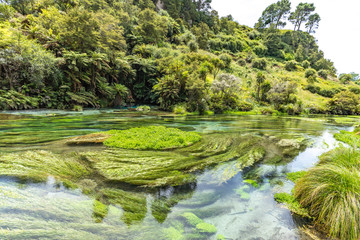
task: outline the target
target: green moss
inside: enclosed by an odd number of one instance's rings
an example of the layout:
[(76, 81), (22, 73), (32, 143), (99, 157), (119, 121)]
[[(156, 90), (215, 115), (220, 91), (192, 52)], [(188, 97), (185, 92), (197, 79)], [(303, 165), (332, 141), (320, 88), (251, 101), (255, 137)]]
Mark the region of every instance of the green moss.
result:
[(220, 234), (218, 234), (216, 239), (219, 240), (226, 240), (226, 237)]
[(239, 196), (240, 194), (240, 198), (244, 200), (249, 200), (250, 198), (250, 193), (249, 195), (250, 187), (251, 186), (245, 185), (240, 188), (235, 190), (235, 191)]
[(249, 184), (254, 187), (257, 188), (260, 186), (258, 185), (257, 181), (251, 179), (247, 179), (242, 181), (244, 182), (242, 183), (246, 183)]
[(170, 228), (165, 228), (163, 231), (166, 238), (166, 239), (177, 240), (181, 240), (185, 239), (185, 238), (182, 232), (177, 229), (173, 227), (168, 227)]
[(274, 197), (277, 202), (285, 204), (290, 211), (299, 215), (303, 217), (306, 217), (311, 218), (307, 209), (303, 208), (293, 195), (286, 193), (276, 193), (274, 196)]
[(200, 141), (201, 137), (199, 134), (192, 132), (188, 132), (182, 131), (178, 129), (172, 128), (167, 128), (163, 126), (151, 126), (147, 127), (133, 128), (126, 130), (112, 130), (105, 133), (112, 136), (103, 142), (106, 146), (120, 148), (128, 149), (157, 150), (170, 149), (188, 146), (196, 142)]
[(196, 229), (201, 233), (211, 234), (215, 234), (217, 231), (216, 227), (213, 225), (205, 222), (201, 222), (196, 225)]
[(105, 218), (108, 213), (109, 209), (107, 205), (104, 204), (99, 201), (95, 200), (93, 206), (93, 215), (92, 215), (94, 220), (98, 223), (102, 222), (104, 218)]
[(288, 173), (286, 174), (288, 179), (293, 182), (295, 183), (295, 182), (301, 178), (306, 175), (307, 172), (305, 171), (297, 171), (299, 172), (294, 172)]
[(198, 217), (194, 214), (190, 212), (186, 212), (182, 214), (181, 213), (181, 217), (182, 217), (186, 220), (187, 224), (188, 224), (195, 227), (198, 224), (203, 222), (203, 220)]

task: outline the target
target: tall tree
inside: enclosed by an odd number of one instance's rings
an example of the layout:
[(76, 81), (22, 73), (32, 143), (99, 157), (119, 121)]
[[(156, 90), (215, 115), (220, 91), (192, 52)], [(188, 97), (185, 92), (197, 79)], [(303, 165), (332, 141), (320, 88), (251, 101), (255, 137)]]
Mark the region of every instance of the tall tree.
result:
[(316, 13), (311, 15), (310, 14), (308, 21), (305, 26), (306, 26), (306, 28), (309, 34), (310, 33), (314, 33), (317, 28), (319, 27), (319, 23), (321, 20), (320, 16), (318, 16), (320, 15)]
[(296, 8), (296, 10), (290, 14), (289, 21), (293, 23), (294, 25), (294, 31), (299, 31), (303, 23), (308, 21), (309, 19), (310, 14), (315, 11), (315, 7), (313, 3), (300, 3)]
[(283, 21), (282, 20), (286, 19), (288, 14), (290, 13), (291, 5), (290, 1), (288, 0), (282, 0), (275, 3), (274, 3), (267, 7), (263, 12), (261, 17), (256, 25), (257, 28), (264, 28), (273, 25), (276, 27), (274, 28), (284, 27), (287, 23)]

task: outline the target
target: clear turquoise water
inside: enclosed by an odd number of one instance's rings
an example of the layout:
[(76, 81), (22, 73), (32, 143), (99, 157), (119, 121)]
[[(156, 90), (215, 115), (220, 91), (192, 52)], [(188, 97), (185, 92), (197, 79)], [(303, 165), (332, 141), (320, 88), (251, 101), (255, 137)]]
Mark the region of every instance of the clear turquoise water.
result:
[[(293, 184), (286, 179), (286, 173), (306, 169), (314, 165), (320, 155), (338, 144), (333, 137), (333, 133), (350, 127), (336, 124), (332, 118), (297, 118), (258, 116), (197, 116), (181, 117), (167, 116), (161, 113), (146, 116), (136, 113), (122, 113), (107, 110), (105, 111), (87, 111), (80, 113), (57, 111), (39, 111), (9, 112), (0, 114), (0, 152), (12, 152), (33, 149), (44, 149), (56, 152), (69, 151), (87, 151), (87, 148), (69, 149), (59, 148), (55, 141), (74, 136), (111, 129), (124, 129), (136, 126), (153, 125), (164, 125), (202, 133), (217, 132), (235, 132), (274, 136), (285, 136), (295, 138), (304, 137), (310, 139), (311, 144), (289, 163), (277, 164), (258, 164), (239, 173), (228, 181), (223, 180), (233, 163), (229, 162), (210, 168), (198, 174), (197, 182), (183, 186), (162, 188), (151, 191), (143, 189), (123, 189), (127, 191), (137, 191), (146, 197), (147, 215), (140, 221), (129, 225), (124, 223), (122, 219), (123, 210), (121, 206), (111, 205), (108, 213), (102, 223), (95, 223), (92, 217), (94, 199), (81, 193), (81, 190), (69, 190), (57, 184), (50, 177), (47, 183), (21, 183), (15, 179), (4, 177), (0, 179), (0, 239), (198, 239), (191, 236), (192, 231), (189, 227), (181, 228), (182, 235), (171, 234), (174, 229), (179, 229), (178, 216), (185, 212), (192, 212), (201, 217), (205, 222), (213, 224), (217, 229), (217, 234), (205, 237), (214, 240), (219, 233), (229, 239), (307, 239), (299, 228), (304, 221), (291, 215), (287, 209), (273, 200), (275, 192), (291, 191)], [(156, 203), (165, 201), (179, 195), (181, 200), (170, 209), (165, 220), (160, 221), (155, 219)], [(248, 178), (257, 178), (259, 183), (259, 188), (249, 186), (247, 197), (243, 200), (237, 191), (246, 185), (243, 180)]]

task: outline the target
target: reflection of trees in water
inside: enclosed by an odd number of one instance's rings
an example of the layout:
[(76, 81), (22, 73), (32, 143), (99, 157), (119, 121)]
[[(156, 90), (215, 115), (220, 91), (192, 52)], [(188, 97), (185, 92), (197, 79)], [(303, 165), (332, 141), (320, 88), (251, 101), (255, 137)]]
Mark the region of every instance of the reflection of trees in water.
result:
[(160, 223), (163, 223), (166, 219), (172, 208), (179, 203), (179, 201), (185, 200), (191, 198), (196, 189), (197, 183), (190, 183), (182, 186), (172, 187), (163, 188), (158, 190), (154, 195), (154, 199), (151, 204), (151, 209), (153, 217)]
[(94, 201), (93, 217), (95, 222), (101, 222), (108, 215), (108, 206), (111, 204), (121, 207), (123, 213), (121, 219), (125, 224), (130, 225), (141, 223), (145, 218), (148, 211), (147, 207), (149, 200), (151, 205), (151, 212), (153, 217), (160, 223), (164, 222), (174, 206), (178, 204), (179, 201), (191, 198), (196, 188), (196, 183), (190, 183), (181, 186), (161, 188), (156, 189), (151, 194), (153, 198), (147, 198), (148, 194), (144, 192), (137, 192), (129, 190), (123, 190), (116, 188), (106, 188), (100, 189), (97, 193), (97, 197), (99, 200)]

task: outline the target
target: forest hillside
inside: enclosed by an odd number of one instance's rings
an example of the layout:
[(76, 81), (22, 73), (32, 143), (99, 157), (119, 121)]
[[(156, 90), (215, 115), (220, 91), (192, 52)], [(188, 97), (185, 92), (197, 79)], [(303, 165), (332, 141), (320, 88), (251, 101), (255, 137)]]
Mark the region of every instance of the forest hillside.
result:
[[(221, 17), (210, 6), (212, 0), (165, 0), (161, 1), (141, 0), (4, 0), (0, 2), (0, 109), (32, 109), (39, 108), (62, 109), (80, 109), (84, 107), (116, 107), (136, 105), (151, 105), (167, 111), (204, 113), (209, 112), (220, 113), (232, 111), (250, 111), (266, 114), (281, 113), (294, 114), (307, 113), (358, 114), (360, 88), (352, 75), (344, 74), (338, 80), (333, 62), (325, 58), (312, 34), (319, 26), (320, 19), (313, 4), (299, 4), (294, 12), (290, 12), (290, 1), (282, 0), (267, 7), (254, 28), (239, 24), (231, 16)], [(282, 29), (289, 22), (293, 23), (295, 30)]]

